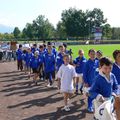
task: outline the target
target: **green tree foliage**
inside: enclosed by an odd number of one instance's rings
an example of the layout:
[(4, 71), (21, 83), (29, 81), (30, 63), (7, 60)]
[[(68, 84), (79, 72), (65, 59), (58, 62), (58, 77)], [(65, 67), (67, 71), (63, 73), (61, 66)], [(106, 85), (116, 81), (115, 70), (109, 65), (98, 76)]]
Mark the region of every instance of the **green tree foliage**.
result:
[(66, 29), (67, 36), (74, 37), (84, 36), (86, 34), (84, 34), (86, 30), (85, 14), (82, 10), (78, 10), (74, 8), (70, 8), (69, 10), (64, 10), (62, 13), (62, 21), (65, 26), (65, 31)]
[(22, 36), (27, 37), (25, 38), (33, 39), (34, 37), (34, 32), (33, 25), (29, 23), (27, 23), (25, 28), (24, 28), (22, 32)]
[(112, 29), (112, 39), (120, 39), (120, 27), (115, 28), (114, 26)]
[(3, 33), (5, 34), (0, 33), (0, 40), (10, 40), (14, 39), (14, 37), (13, 33)]
[(93, 26), (94, 27), (100, 27), (107, 22), (107, 19), (104, 19), (104, 17), (103, 12), (99, 9), (96, 8), (91, 11), (88, 10), (85, 12), (81, 10), (77, 10), (76, 8), (71, 8), (67, 10), (65, 10), (63, 11), (61, 16), (63, 17), (61, 19), (65, 29), (67, 36), (76, 37), (83, 37), (88, 35), (91, 34)]
[(64, 23), (60, 21), (59, 21), (57, 25), (56, 32), (56, 37), (62, 38), (66, 38), (67, 36)]
[(50, 23), (48, 19), (45, 19), (45, 17), (41, 15), (39, 16), (34, 20), (33, 19), (33, 23), (32, 24), (28, 23), (27, 23), (25, 28), (24, 28), (22, 32), (24, 34), (22, 36), (33, 39), (33, 38), (36, 39), (43, 39), (50, 38), (54, 37), (54, 33), (55, 29), (54, 31), (54, 26)]
[(103, 37), (107, 38), (111, 38), (112, 36), (112, 29), (110, 25), (111, 24), (105, 24), (102, 28), (103, 33), (102, 31), (103, 35)]
[(16, 39), (19, 38), (20, 33), (21, 33), (18, 27), (15, 27), (13, 32), (14, 36)]
[(107, 21), (108, 20), (104, 18), (104, 15), (101, 9), (95, 8), (93, 10), (89, 11), (87, 9), (87, 18), (90, 20), (87, 20), (91, 22), (91, 26), (94, 27), (100, 27), (106, 23)]

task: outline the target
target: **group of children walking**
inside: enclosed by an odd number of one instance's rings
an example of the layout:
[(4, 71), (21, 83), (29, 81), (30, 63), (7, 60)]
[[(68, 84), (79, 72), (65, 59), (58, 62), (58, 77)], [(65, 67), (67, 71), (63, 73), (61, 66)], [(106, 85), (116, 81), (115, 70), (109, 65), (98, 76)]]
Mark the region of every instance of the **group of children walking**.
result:
[(39, 49), (35, 43), (32, 48), (28, 48), (27, 50), (22, 50), (22, 45), (19, 45), (19, 49), (17, 51), (17, 56), (18, 70), (23, 70), (23, 66), (25, 71), (28, 75), (29, 79), (31, 74), (31, 68), (34, 74), (33, 78), (33, 82), (37, 85), (37, 78), (40, 77), (40, 79), (47, 79), (48, 81), (48, 87), (53, 87), (53, 84), (55, 80), (56, 79), (58, 83), (57, 85), (60, 90), (60, 92), (62, 92), (64, 96), (64, 110), (66, 111), (70, 111), (70, 108), (68, 102), (70, 98), (73, 94), (74, 86), (75, 88), (75, 94), (79, 94), (79, 91), (82, 95), (83, 91), (86, 95), (88, 99), (88, 106), (87, 108), (89, 112), (93, 112), (95, 108), (93, 104), (93, 99), (97, 100), (101, 102), (103, 102), (113, 96), (115, 97), (120, 94), (120, 50), (115, 50), (113, 53), (114, 63), (112, 63), (110, 59), (106, 57), (103, 57), (103, 54), (101, 50), (95, 51), (94, 49), (90, 49), (88, 52), (89, 59), (84, 58), (84, 52), (81, 48), (78, 52), (78, 57), (75, 58), (77, 59), (72, 60), (72, 57), (70, 53), (66, 48), (66, 44), (60, 45), (58, 48), (58, 52), (52, 45), (49, 41), (47, 45), (41, 45), (40, 44)]

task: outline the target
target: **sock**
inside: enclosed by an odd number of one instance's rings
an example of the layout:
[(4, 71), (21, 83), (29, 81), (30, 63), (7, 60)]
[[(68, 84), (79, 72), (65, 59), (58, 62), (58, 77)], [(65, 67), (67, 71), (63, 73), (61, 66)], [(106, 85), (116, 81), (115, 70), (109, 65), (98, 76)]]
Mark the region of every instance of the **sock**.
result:
[(76, 91), (78, 91), (78, 84), (76, 84)]

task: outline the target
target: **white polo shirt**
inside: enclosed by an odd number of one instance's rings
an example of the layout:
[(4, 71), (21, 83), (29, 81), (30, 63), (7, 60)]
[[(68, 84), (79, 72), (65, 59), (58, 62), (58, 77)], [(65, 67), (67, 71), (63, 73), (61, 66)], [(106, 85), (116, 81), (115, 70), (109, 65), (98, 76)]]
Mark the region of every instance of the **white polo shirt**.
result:
[(73, 84), (73, 77), (77, 77), (76, 76), (75, 68), (71, 65), (70, 64), (66, 65), (62, 64), (58, 72), (57, 77), (61, 79), (61, 91), (68, 92), (68, 91), (72, 91), (74, 89)]

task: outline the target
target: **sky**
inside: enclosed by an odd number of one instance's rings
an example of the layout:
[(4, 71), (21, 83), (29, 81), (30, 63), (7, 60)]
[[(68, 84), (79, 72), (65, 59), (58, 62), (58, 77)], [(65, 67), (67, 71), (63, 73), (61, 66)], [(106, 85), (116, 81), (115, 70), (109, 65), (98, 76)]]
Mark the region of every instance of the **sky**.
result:
[(71, 7), (79, 9), (81, 9), (84, 11), (88, 10), (92, 10), (95, 8), (99, 8), (103, 11), (105, 18), (109, 19), (108, 20), (108, 23), (113, 27), (120, 27), (120, 15), (119, 13), (120, 9), (119, 4), (120, 6), (120, 0), (0, 0), (0, 24), (6, 25), (12, 27), (18, 26), (21, 30), (22, 29), (25, 27), (26, 23), (33, 23), (31, 22), (39, 16), (37, 15), (45, 15), (45, 18), (48, 18), (51, 23), (55, 26), (61, 19), (61, 14), (63, 10), (68, 9)]

